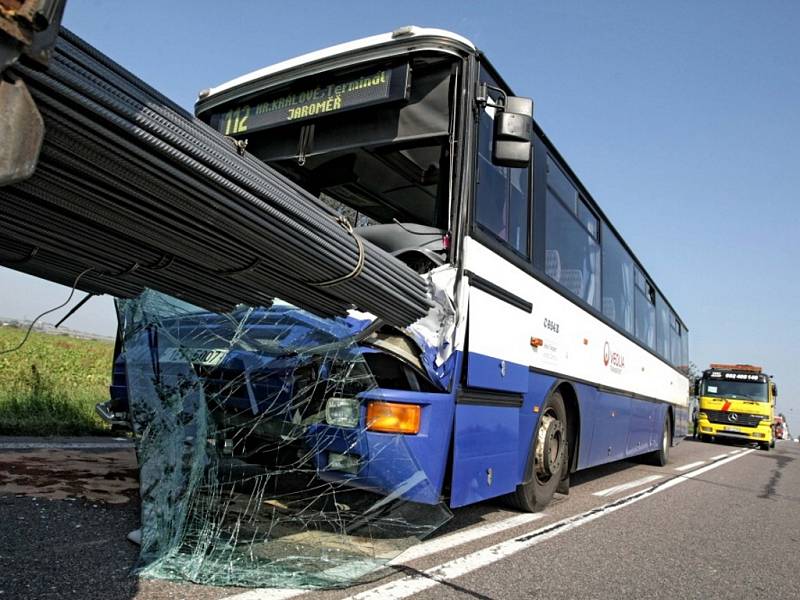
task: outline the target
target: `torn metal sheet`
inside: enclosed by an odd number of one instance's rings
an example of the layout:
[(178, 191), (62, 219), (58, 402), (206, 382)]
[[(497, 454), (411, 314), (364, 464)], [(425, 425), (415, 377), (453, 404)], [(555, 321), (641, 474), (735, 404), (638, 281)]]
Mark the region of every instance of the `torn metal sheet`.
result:
[[(366, 343), (377, 323), (361, 314), (325, 319), (280, 302), (267, 309), (241, 306), (227, 314), (213, 314), (159, 293), (148, 291), (136, 299), (119, 301), (128, 396), (141, 468), (142, 538), (140, 574), (149, 577), (188, 580), (204, 584), (282, 587), (336, 587), (363, 578), (442, 525), (452, 514), (440, 500), (440, 484), (432, 482), (401, 434), (376, 434), (366, 429), (361, 398), (380, 397), (382, 379), (403, 375), (400, 365), (394, 372), (373, 355), (380, 350)], [(430, 381), (423, 384), (431, 388), (442, 384)], [(423, 375), (415, 374), (418, 386)]]

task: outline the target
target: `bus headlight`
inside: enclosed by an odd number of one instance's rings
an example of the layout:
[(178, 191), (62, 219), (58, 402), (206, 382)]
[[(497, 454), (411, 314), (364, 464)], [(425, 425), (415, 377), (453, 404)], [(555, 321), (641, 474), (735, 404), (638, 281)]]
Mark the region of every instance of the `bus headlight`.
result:
[(360, 404), (358, 400), (354, 398), (332, 397), (327, 400), (325, 411), (326, 422), (330, 425), (351, 428), (356, 427), (359, 423), (359, 412)]

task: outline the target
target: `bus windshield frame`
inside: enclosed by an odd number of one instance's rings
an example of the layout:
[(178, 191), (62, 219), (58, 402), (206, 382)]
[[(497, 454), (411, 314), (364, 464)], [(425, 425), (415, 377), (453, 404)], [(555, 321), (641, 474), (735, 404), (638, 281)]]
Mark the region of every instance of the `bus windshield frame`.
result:
[[(452, 229), (453, 168), (458, 124), (454, 114), (461, 109), (461, 91), (456, 83), (463, 70), (464, 59), (452, 52), (422, 50), (400, 55), (392, 54), (349, 65), (335, 64), (312, 75), (283, 73), (273, 81), (264, 80), (258, 89), (207, 109), (198, 107), (200, 117), (222, 133), (247, 142), (247, 150), (358, 226), (395, 223), (414, 224), (439, 229), (444, 233)], [(379, 84), (349, 91), (349, 87), (359, 86), (364, 81)], [(313, 114), (295, 115), (311, 106)], [(258, 121), (269, 108), (269, 119)]]

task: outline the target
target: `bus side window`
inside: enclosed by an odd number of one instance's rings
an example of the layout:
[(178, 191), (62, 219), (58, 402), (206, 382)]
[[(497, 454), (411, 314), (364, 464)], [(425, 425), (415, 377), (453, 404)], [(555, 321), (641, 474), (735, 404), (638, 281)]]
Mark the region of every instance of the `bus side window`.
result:
[(635, 325), (635, 337), (641, 342), (645, 344), (652, 350), (656, 350), (656, 321), (655, 300), (656, 296), (654, 288), (650, 284), (640, 270), (636, 268), (635, 273), (635, 299), (634, 303)]
[(688, 331), (685, 326), (682, 326), (681, 347), (681, 360), (680, 365), (685, 368), (685, 373), (688, 377), (689, 371), (689, 360), (688, 335)]
[(548, 156), (547, 165), (547, 190), (545, 212), (545, 271), (548, 276), (597, 309), (601, 309), (600, 276), (600, 268), (599, 221), (589, 208), (581, 196), (556, 163)]
[(681, 365), (681, 339), (682, 335), (680, 322), (678, 321), (676, 316), (671, 312), (669, 316), (670, 322), (670, 360), (673, 365), (677, 367)]
[(602, 313), (630, 334), (634, 333), (634, 262), (617, 237), (607, 225), (602, 223)]
[(671, 344), (670, 327), (670, 311), (663, 298), (660, 294), (657, 294), (656, 300), (657, 322), (656, 332), (657, 346), (656, 350), (659, 355), (670, 363), (671, 356), (670, 351)]
[[(529, 168), (518, 168), (498, 167), (492, 163), (492, 145), (494, 108), (486, 106), (481, 111), (479, 119), (477, 181), (475, 208), (475, 221), (479, 227), (501, 241), (522, 256), (529, 257)], [(497, 98), (493, 96), (492, 101), (496, 102)]]

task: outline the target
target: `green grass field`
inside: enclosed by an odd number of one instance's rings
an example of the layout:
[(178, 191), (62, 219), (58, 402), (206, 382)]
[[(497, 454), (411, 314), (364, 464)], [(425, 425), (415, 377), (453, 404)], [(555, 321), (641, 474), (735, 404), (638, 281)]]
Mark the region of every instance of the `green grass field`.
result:
[[(93, 405), (108, 398), (114, 344), (108, 341), (90, 340), (33, 332), (23, 347), (17, 351), (0, 355), (0, 435), (90, 435), (107, 434), (110, 430), (95, 414)], [(0, 328), (0, 352), (16, 346), (24, 338), (25, 330), (9, 326)]]

